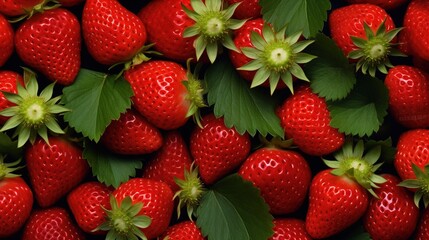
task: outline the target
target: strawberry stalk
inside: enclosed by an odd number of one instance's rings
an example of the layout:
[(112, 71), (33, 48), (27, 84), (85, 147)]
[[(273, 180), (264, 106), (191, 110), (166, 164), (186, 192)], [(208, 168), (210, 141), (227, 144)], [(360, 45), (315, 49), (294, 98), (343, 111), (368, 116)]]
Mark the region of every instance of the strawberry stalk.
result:
[(45, 11), (57, 8), (61, 6), (61, 5), (58, 1), (54, 0), (43, 0), (42, 2), (34, 6), (30, 11), (26, 11), (26, 13), (21, 16), (14, 18), (9, 20), (9, 22), (14, 23), (16, 23), (22, 20), (31, 18), (34, 14), (41, 13)]
[(187, 71), (186, 75), (187, 77), (187, 81), (182, 81), (187, 90), (186, 98), (190, 103), (189, 109), (186, 115), (186, 117), (192, 116), (196, 124), (202, 129), (201, 121), (201, 117), (199, 109), (203, 107), (207, 107), (207, 106), (204, 100), (204, 95), (206, 91), (203, 85), (203, 82), (198, 79), (199, 68), (192, 73), (190, 65), (192, 59), (188, 59), (187, 64)]
[(400, 186), (413, 189), (417, 189), (414, 195), (414, 202), (417, 207), (419, 206), (419, 202), (423, 199), (424, 206), (426, 209), (429, 204), (429, 165), (427, 165), (422, 169), (416, 165), (417, 164), (412, 163), (412, 168), (414, 173), (416, 177), (416, 179), (407, 179), (401, 182), (399, 185)]

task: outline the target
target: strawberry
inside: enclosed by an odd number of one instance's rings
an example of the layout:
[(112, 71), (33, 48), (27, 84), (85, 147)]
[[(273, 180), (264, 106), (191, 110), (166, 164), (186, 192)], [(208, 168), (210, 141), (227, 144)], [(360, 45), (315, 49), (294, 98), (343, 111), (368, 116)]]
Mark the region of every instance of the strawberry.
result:
[(163, 145), (150, 160), (146, 164), (142, 174), (143, 178), (153, 179), (167, 183), (174, 193), (179, 190), (178, 186), (175, 182), (175, 178), (184, 179), (184, 174), (185, 170), (189, 170), (192, 163), (192, 159), (188, 148), (180, 132), (176, 131), (173, 131), (166, 133), (165, 140)]
[(32, 11), (35, 6), (43, 3), (45, 1), (43, 0), (1, 0), (0, 3), (0, 13), (10, 17), (15, 17), (26, 14)]
[(167, 228), (170, 222), (173, 210), (173, 193), (167, 184), (156, 180), (140, 178), (133, 178), (122, 184), (114, 191), (110, 198), (111, 210), (105, 210), (108, 216), (107, 221), (98, 227), (97, 230), (109, 230), (108, 236), (115, 237), (114, 239), (137, 239), (137, 235), (141, 239), (154, 239), (161, 235)]
[(131, 109), (121, 115), (119, 119), (111, 122), (104, 132), (101, 138), (101, 142), (110, 150), (115, 153), (128, 155), (133, 154), (135, 155), (140, 154), (145, 154), (153, 152), (160, 148), (163, 143), (163, 139), (159, 130), (150, 123), (142, 116), (137, 112), (135, 110)]
[(85, 237), (81, 230), (73, 223), (68, 212), (64, 209), (59, 207), (55, 207), (51, 208), (38, 210), (32, 213), (24, 229), (23, 233), (22, 240), (40, 240), (53, 239), (76, 240), (81, 240), (85, 239)]
[(338, 8), (332, 11), (329, 16), (329, 25), (332, 38), (346, 56), (352, 60), (357, 60), (356, 69), (361, 69), (363, 73), (368, 73), (374, 77), (377, 70), (387, 75), (387, 67), (393, 67), (389, 60), (389, 56), (406, 56), (393, 47), (396, 42), (396, 36), (401, 29), (396, 27), (392, 19), (384, 9), (376, 5), (370, 4), (353, 4), (345, 7)]
[(201, 122), (203, 128), (195, 127), (192, 132), (190, 139), (190, 152), (195, 161), (196, 165), (198, 166), (200, 175), (203, 182), (207, 184), (212, 184), (241, 165), (241, 164), (247, 157), (250, 151), (251, 143), (248, 133), (240, 134), (233, 128), (229, 128), (225, 125), (223, 117), (217, 118), (212, 114), (204, 116)]
[(187, 220), (189, 221), (184, 221), (171, 226), (167, 229), (165, 233), (161, 236), (160, 240), (204, 240), (205, 238), (203, 237), (201, 232), (195, 223), (195, 222), (191, 221)]
[(14, 49), (14, 31), (12, 27), (5, 17), (1, 14), (0, 15), (0, 49), (3, 49), (0, 53), (0, 67), (2, 67), (6, 62), (12, 54)]
[(87, 162), (82, 156), (82, 150), (67, 140), (57, 137), (49, 137), (49, 144), (42, 139), (38, 139), (33, 145), (29, 145), (25, 152), (26, 163), (30, 179), (38, 204), (42, 207), (48, 207), (54, 204), (82, 181), (86, 175), (89, 169)]
[(177, 129), (185, 124), (190, 116), (195, 115), (198, 121), (198, 108), (205, 106), (202, 94), (202, 87), (200, 81), (188, 71), (188, 72), (180, 65), (172, 61), (158, 60), (152, 60), (135, 66), (124, 73), (124, 77), (131, 85), (135, 95), (132, 97), (133, 105), (137, 111), (145, 117), (151, 123), (160, 129), (169, 130)]
[(367, 211), (363, 219), (365, 228), (373, 240), (406, 240), (410, 238), (417, 224), (419, 215), (419, 211), (417, 207), (414, 203), (412, 194), (404, 188), (399, 186), (400, 180), (396, 176), (389, 174), (383, 174), (383, 176), (387, 181), (379, 186), (380, 188), (375, 189), (375, 192), (379, 198), (371, 198)]
[(407, 44), (410, 49), (411, 54), (427, 61), (429, 61), (429, 35), (428, 31), (429, 11), (429, 2), (425, 0), (413, 0), (408, 6), (404, 18), (403, 25), (405, 29), (406, 33), (404, 38)]
[(424, 240), (429, 239), (429, 208), (425, 208), (425, 209), (419, 222), (416, 235), (415, 240)]
[(69, 85), (73, 83), (79, 71), (81, 62), (80, 58), (81, 44), (80, 25), (78, 20), (74, 14), (65, 9), (57, 8), (33, 15), (30, 19), (26, 20), (17, 30), (15, 36), (15, 44), (17, 53), (23, 62), (44, 74), (50, 80), (63, 85)]
[(345, 1), (351, 4), (361, 4), (365, 3), (370, 4), (377, 5), (387, 10), (391, 10), (397, 8), (402, 5), (406, 3), (409, 0), (347, 0)]
[(289, 150), (280, 149), (273, 146), (269, 146), (257, 150), (252, 153), (241, 166), (238, 173), (245, 179), (253, 183), (260, 191), (261, 195), (269, 206), (271, 214), (278, 215), (292, 213), (296, 211), (303, 203), (306, 198), (311, 179), (311, 171), (305, 159), (299, 153)]
[(274, 226), (273, 230), (274, 232), (273, 236), (268, 239), (269, 240), (283, 240), (287, 239), (294, 240), (310, 240), (312, 239), (306, 231), (304, 221), (300, 220), (301, 219), (285, 218), (279, 218), (273, 220)]
[(279, 116), (281, 124), (285, 132), (286, 138), (292, 138), (295, 144), (305, 153), (312, 155), (320, 156), (329, 154), (337, 150), (343, 145), (345, 138), (344, 134), (329, 125), (331, 120), (326, 102), (324, 99), (312, 92), (309, 86), (306, 85), (299, 88), (295, 93), (295, 94), (287, 98), (278, 109), (277, 114)]
[(7, 238), (19, 230), (24, 224), (30, 215), (33, 204), (33, 194), (30, 188), (24, 180), (18, 175), (12, 172), (20, 168), (15, 166), (20, 162), (6, 163), (4, 161), (4, 157), (0, 155), (0, 227), (0, 238)]
[[(24, 84), (23, 79), (21, 75), (15, 72), (11, 71), (5, 71), (7, 70), (3, 71), (0, 71), (0, 90), (3, 91), (13, 93), (17, 93), (17, 85), (18, 83), (22, 85)], [(4, 110), (5, 109), (13, 106), (14, 104), (6, 99), (3, 93), (0, 93), (0, 110)], [(0, 117), (0, 123), (3, 124), (7, 121), (8, 118), (1, 116)]]
[(92, 230), (96, 229), (99, 225), (103, 223), (106, 216), (104, 211), (102, 207), (107, 208), (109, 205), (109, 197), (112, 191), (110, 188), (99, 182), (93, 181), (84, 183), (78, 186), (70, 192), (67, 196), (67, 202), (70, 209), (79, 227), (85, 232), (95, 234), (104, 234), (102, 231), (92, 232)]
[(385, 79), (385, 84), (389, 92), (389, 109), (394, 119), (399, 123), (408, 128), (424, 128), (429, 127), (429, 74), (417, 68), (410, 66), (400, 65), (390, 69)]
[(82, 27), (83, 37), (88, 51), (93, 58), (98, 62), (105, 65), (111, 65), (131, 61), (136, 56), (136, 60), (144, 56), (138, 53), (142, 50), (147, 38), (145, 26), (136, 15), (125, 8), (118, 1), (112, 0), (87, 0), (84, 6), (82, 16)]
[(259, 4), (259, 0), (227, 0), (226, 2), (229, 4), (240, 3), (240, 4), (235, 11), (233, 16), (238, 19), (250, 19), (259, 18), (261, 15), (261, 7)]

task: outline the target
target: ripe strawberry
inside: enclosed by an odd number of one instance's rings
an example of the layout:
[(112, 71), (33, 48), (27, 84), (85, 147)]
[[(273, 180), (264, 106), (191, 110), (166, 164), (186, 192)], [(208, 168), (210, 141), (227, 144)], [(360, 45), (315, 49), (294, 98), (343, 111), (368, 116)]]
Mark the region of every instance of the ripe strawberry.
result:
[(287, 214), (295, 212), (303, 203), (306, 198), (311, 179), (311, 171), (305, 159), (298, 153), (293, 151), (280, 149), (273, 146), (269, 146), (257, 150), (251, 154), (241, 166), (238, 173), (245, 179), (253, 183), (260, 191), (261, 195), (270, 208), (270, 212), (275, 215)]
[(33, 204), (33, 195), (31, 189), (21, 177), (11, 172), (21, 167), (16, 167), (16, 165), (19, 161), (12, 163), (4, 163), (4, 157), (0, 155), (0, 227), (0, 238), (6, 238), (17, 232), (24, 224), (30, 215)]
[(376, 188), (375, 192), (379, 198), (371, 198), (367, 211), (363, 219), (365, 228), (373, 240), (406, 240), (410, 238), (417, 224), (419, 216), (419, 211), (417, 207), (414, 203), (412, 194), (404, 188), (399, 186), (400, 180), (396, 176), (389, 174), (383, 174), (383, 176), (387, 181), (379, 186), (381, 188)]
[(429, 208), (425, 208), (425, 209), (419, 222), (415, 239), (418, 240), (424, 240), (429, 239)]
[(87, 0), (84, 6), (82, 17), (82, 27), (83, 37), (89, 53), (96, 61), (102, 64), (109, 65), (131, 61), (135, 55), (138, 59), (141, 55), (137, 55), (142, 49), (146, 41), (146, 28), (137, 16), (121, 5), (118, 1), (112, 0)]
[(80, 185), (71, 191), (67, 196), (67, 202), (70, 209), (79, 227), (85, 232), (93, 234), (105, 234), (101, 231), (91, 232), (104, 222), (106, 216), (104, 211), (102, 207), (107, 208), (109, 207), (109, 197), (111, 193), (111, 189), (99, 182), (94, 181), (92, 182), (87, 182)]
[(81, 240), (85, 239), (85, 237), (81, 230), (73, 223), (68, 212), (64, 209), (59, 207), (53, 207), (53, 208), (37, 210), (31, 214), (30, 218), (27, 223), (23, 232), (22, 240), (40, 240), (53, 239), (76, 240)]
[(133, 154), (145, 154), (153, 152), (160, 148), (164, 142), (160, 131), (149, 122), (135, 110), (131, 109), (121, 115), (119, 119), (111, 122), (109, 126), (106, 129), (101, 138), (101, 142), (110, 150), (115, 153), (128, 155)]
[(346, 56), (353, 60), (358, 60), (356, 70), (361, 69), (363, 73), (368, 73), (374, 77), (377, 70), (387, 75), (387, 67), (393, 67), (389, 59), (389, 55), (394, 56), (406, 56), (393, 47), (396, 42), (395, 37), (401, 29), (396, 27), (392, 19), (384, 9), (376, 5), (370, 4), (353, 4), (345, 7), (338, 8), (332, 11), (329, 16), (329, 25), (332, 38), (341, 49)]
[(1, 14), (0, 15), (0, 49), (3, 49), (0, 53), (0, 67), (2, 67), (6, 62), (12, 54), (14, 49), (14, 31), (12, 27), (5, 17)]
[(143, 178), (153, 179), (167, 183), (174, 193), (179, 190), (178, 186), (175, 182), (174, 178), (184, 179), (184, 174), (185, 170), (189, 170), (192, 163), (192, 159), (190, 155), (189, 150), (184, 140), (179, 131), (173, 131), (166, 133), (165, 140), (163, 145), (150, 160), (146, 164), (142, 174)]
[(424, 128), (429, 127), (429, 74), (417, 68), (410, 66), (400, 65), (390, 69), (385, 79), (385, 84), (389, 92), (389, 109), (394, 119), (399, 123), (408, 128)]
[(25, 152), (26, 163), (30, 179), (38, 204), (42, 207), (48, 207), (54, 204), (82, 181), (86, 175), (89, 169), (87, 162), (82, 156), (82, 150), (66, 140), (58, 137), (49, 137), (49, 144), (42, 139), (38, 139), (33, 145), (29, 145)]
[(167, 240), (204, 240), (205, 238), (203, 237), (201, 232), (195, 223), (195, 222), (188, 220), (189, 221), (184, 221), (176, 224), (169, 227), (166, 232), (162, 235), (160, 239)]
[(131, 85), (135, 95), (132, 97), (133, 105), (137, 111), (145, 117), (151, 123), (160, 129), (169, 130), (177, 129), (185, 124), (190, 116), (194, 115), (198, 115), (198, 108), (205, 106), (202, 94), (202, 90), (201, 83), (188, 70), (188, 72), (180, 65), (172, 61), (156, 60), (152, 60), (135, 66), (124, 73), (124, 77)]
[(250, 19), (259, 18), (261, 15), (261, 7), (259, 4), (259, 0), (227, 0), (226, 2), (229, 4), (240, 3), (240, 4), (235, 11), (233, 16), (238, 19)]
[(284, 240), (288, 239), (293, 240), (310, 240), (312, 239), (308, 233), (306, 232), (305, 225), (304, 221), (303, 221), (299, 219), (293, 219), (279, 218), (273, 220), (274, 226), (273, 230), (274, 232), (273, 236), (268, 239), (269, 240)]
[(412, 168), (412, 163), (423, 169), (429, 162), (428, 154), (427, 154), (429, 147), (429, 130), (425, 129), (414, 129), (402, 133), (398, 139), (396, 155), (395, 154), (394, 165), (396, 170), (402, 180), (411, 179), (415, 179), (416, 176)]
[(249, 135), (246, 133), (242, 135), (238, 133), (235, 129), (226, 127), (223, 118), (217, 118), (212, 114), (204, 116), (201, 122), (203, 128), (195, 127), (191, 134), (190, 141), (190, 152), (195, 161), (196, 165), (198, 166), (200, 175), (203, 182), (207, 184), (212, 184), (239, 166), (247, 157), (250, 151), (251, 144)]
[[(19, 83), (23, 85), (23, 79), (21, 75), (15, 72), (11, 71), (0, 71), (0, 90), (6, 92), (17, 93), (17, 84)], [(0, 92), (0, 110), (3, 110), (10, 107), (14, 106), (14, 104), (6, 99), (2, 92), (1, 94)], [(0, 124), (4, 124), (7, 120), (9, 118), (1, 116), (0, 117)]]
[(406, 31), (405, 38), (411, 53), (416, 56), (429, 62), (429, 37), (428, 24), (429, 18), (429, 2), (425, 0), (413, 0), (408, 6), (405, 14), (404, 19), (403, 25)]
[(361, 4), (365, 3), (370, 4), (377, 5), (387, 10), (391, 10), (396, 8), (406, 3), (409, 0), (346, 0), (348, 3), (353, 4)]
[(31, 12), (34, 7), (35, 6), (43, 2), (43, 0), (1, 0), (0, 3), (0, 13), (6, 15), (4, 16), (12, 17), (16, 17), (22, 15), (24, 15), (30, 12)]
[(329, 113), (325, 100), (311, 91), (310, 87), (306, 86), (302, 86), (291, 96), (286, 99), (277, 111), (279, 117), (287, 138), (292, 138), (295, 144), (304, 152), (311, 155), (320, 156), (329, 154), (337, 150), (344, 144), (345, 136), (336, 129), (329, 125), (331, 119)]

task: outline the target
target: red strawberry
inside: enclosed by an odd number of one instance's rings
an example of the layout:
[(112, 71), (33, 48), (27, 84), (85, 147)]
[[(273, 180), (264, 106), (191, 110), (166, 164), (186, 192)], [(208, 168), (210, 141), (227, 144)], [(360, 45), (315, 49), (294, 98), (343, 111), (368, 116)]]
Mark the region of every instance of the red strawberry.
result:
[(195, 127), (191, 134), (190, 141), (190, 151), (199, 169), (200, 176), (204, 183), (208, 184), (212, 184), (239, 166), (247, 157), (250, 151), (251, 144), (249, 135), (246, 133), (242, 135), (233, 128), (226, 127), (223, 118), (216, 118), (212, 113), (203, 117), (201, 124), (203, 128)]
[(0, 13), (10, 17), (14, 17), (27, 14), (28, 13), (32, 11), (33, 7), (43, 2), (43, 0), (1, 0), (0, 3)]
[(16, 165), (19, 161), (12, 163), (3, 163), (3, 156), (0, 155), (0, 227), (0, 238), (7, 238), (19, 230), (24, 224), (30, 215), (33, 204), (33, 195), (30, 188), (22, 178), (11, 172), (17, 168)]
[[(23, 85), (23, 79), (21, 75), (15, 72), (11, 71), (0, 71), (0, 90), (6, 92), (17, 93), (17, 84), (19, 83)], [(6, 99), (3, 94), (4, 93), (0, 93), (0, 110), (4, 110), (5, 109), (13, 106), (14, 104)], [(7, 121), (7, 117), (0, 116), (0, 123), (3, 124)]]
[(176, 129), (184, 125), (190, 116), (197, 113), (198, 107), (204, 106), (200, 82), (196, 79), (180, 65), (172, 61), (156, 60), (152, 60), (133, 67), (124, 73), (124, 77), (131, 85), (135, 95), (132, 97), (133, 105), (147, 120), (160, 129), (169, 130)]
[(37, 201), (41, 207), (48, 207), (54, 204), (82, 181), (86, 175), (89, 169), (87, 162), (82, 156), (82, 150), (68, 141), (58, 137), (49, 137), (49, 144), (39, 138), (33, 145), (29, 145), (25, 152), (26, 163), (32, 185), (35, 195)]
[(33, 212), (25, 227), (23, 234), (22, 240), (44, 240), (51, 239), (74, 240), (81, 240), (85, 239), (85, 236), (77, 226), (75, 226), (71, 219), (69, 213), (65, 209), (58, 207), (53, 207), (55, 208), (44, 209)]
[(257, 18), (261, 16), (261, 7), (259, 4), (259, 0), (227, 0), (228, 5), (229, 4), (240, 3), (240, 4), (235, 11), (233, 16), (238, 19), (248, 19)]
[(22, 24), (15, 33), (15, 42), (16, 50), (20, 58), (28, 65), (43, 73), (47, 78), (63, 85), (69, 85), (73, 82), (79, 71), (81, 62), (80, 58), (81, 44), (80, 25), (78, 19), (68, 10), (57, 8), (36, 14)]
[(401, 134), (398, 140), (396, 153), (394, 161), (394, 165), (397, 172), (402, 180), (411, 179), (415, 179), (416, 176), (412, 168), (412, 164), (416, 165), (422, 169), (429, 163), (428, 151), (429, 151), (429, 129), (416, 129), (407, 131)]
[(417, 231), (415, 239), (418, 240), (425, 240), (429, 239), (429, 208), (425, 208), (425, 209), (417, 227)]
[(337, 150), (344, 144), (345, 136), (336, 129), (330, 126), (329, 124), (331, 120), (325, 100), (311, 91), (310, 87), (304, 86), (296, 90), (295, 94), (286, 99), (277, 111), (279, 117), (287, 138), (292, 138), (295, 144), (304, 152), (311, 155), (321, 156), (329, 154)]
[(176, 224), (169, 227), (166, 232), (162, 235), (160, 239), (167, 240), (204, 240), (205, 238), (203, 237), (201, 232), (195, 223), (195, 222), (191, 221), (187, 221), (181, 222)]
[(395, 9), (396, 8), (407, 2), (409, 0), (346, 0), (348, 3), (353, 4), (360, 4), (364, 3), (377, 5), (387, 10)]
[(146, 41), (146, 28), (137, 16), (121, 5), (118, 1), (112, 0), (87, 0), (84, 6), (82, 17), (82, 27), (83, 35), (88, 51), (95, 60), (101, 64), (110, 65), (131, 61), (142, 49)]
[(165, 182), (169, 185), (173, 192), (180, 190), (178, 186), (175, 182), (174, 178), (184, 179), (184, 174), (185, 170), (189, 170), (192, 163), (192, 160), (187, 146), (184, 139), (178, 131), (173, 131), (167, 133), (165, 137), (165, 141), (163, 145), (150, 160), (146, 164), (142, 176), (145, 178), (152, 179)]
[(5, 17), (1, 14), (0, 15), (0, 49), (3, 49), (0, 53), (0, 67), (2, 67), (6, 62), (12, 54), (14, 49), (14, 31), (12, 27)]
[(400, 181), (396, 176), (389, 174), (383, 174), (383, 176), (387, 181), (374, 190), (379, 198), (371, 198), (367, 211), (363, 219), (365, 228), (373, 240), (406, 240), (410, 238), (417, 224), (419, 215), (419, 211), (417, 207), (414, 203), (412, 194), (404, 188), (399, 186)]
[(269, 206), (272, 214), (278, 215), (292, 213), (296, 211), (303, 203), (306, 198), (311, 179), (311, 171), (305, 159), (299, 153), (292, 151), (279, 149), (275, 147), (265, 147), (257, 150), (251, 154), (241, 166), (238, 173), (245, 179), (252, 182), (256, 187), (260, 189), (261, 195)]
[(120, 154), (145, 154), (153, 152), (160, 148), (163, 143), (163, 139), (159, 130), (150, 123), (136, 111), (131, 109), (121, 115), (119, 119), (111, 122), (109, 126), (106, 129), (101, 138), (103, 145), (113, 152)]
[(104, 222), (106, 216), (104, 211), (102, 207), (107, 208), (109, 207), (109, 198), (111, 191), (111, 189), (99, 182), (94, 181), (81, 184), (70, 192), (67, 197), (67, 202), (70, 209), (79, 227), (85, 232), (94, 234), (105, 234), (101, 231), (91, 232)]
[(390, 69), (388, 74), (385, 79), (385, 84), (389, 92), (389, 109), (394, 119), (399, 123), (408, 128), (424, 128), (429, 127), (429, 74), (426, 73), (415, 67), (401, 65)]
[(294, 240), (310, 240), (312, 239), (308, 233), (306, 232), (305, 225), (304, 221), (303, 221), (299, 219), (293, 219), (279, 218), (273, 220), (274, 226), (273, 230), (274, 232), (273, 236), (268, 239), (271, 240), (287, 240), (285, 239)]
[(429, 62), (429, 25), (427, 24), (429, 20), (429, 2), (425, 0), (413, 0), (408, 6), (405, 14), (404, 19), (403, 25), (406, 31), (405, 38), (411, 53), (416, 56)]

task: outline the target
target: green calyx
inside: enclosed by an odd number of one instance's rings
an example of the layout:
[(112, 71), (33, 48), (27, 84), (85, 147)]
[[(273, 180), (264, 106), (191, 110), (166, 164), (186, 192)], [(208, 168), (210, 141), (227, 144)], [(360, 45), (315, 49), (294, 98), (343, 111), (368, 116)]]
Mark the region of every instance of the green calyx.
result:
[(30, 11), (26, 11), (23, 15), (9, 20), (9, 22), (14, 23), (16, 23), (22, 20), (31, 18), (34, 14), (41, 13), (45, 11), (57, 8), (61, 6), (61, 5), (58, 1), (54, 0), (43, 0), (42, 2), (34, 6)]
[(231, 18), (239, 3), (233, 4), (224, 9), (223, 1), (215, 0), (206, 0), (205, 3), (201, 0), (191, 0), (190, 3), (193, 10), (189, 9), (182, 4), (183, 11), (195, 22), (195, 24), (185, 29), (182, 36), (186, 38), (197, 36), (194, 42), (194, 46), (196, 50), (197, 61), (201, 57), (204, 51), (206, 51), (210, 62), (213, 63), (216, 59), (220, 46), (223, 46), (234, 51), (239, 51), (233, 42), (231, 35), (233, 30), (237, 30), (244, 24), (246, 20), (241, 20), (231, 19)]
[(380, 25), (375, 33), (371, 29), (366, 22), (363, 23), (366, 36), (366, 39), (359, 38), (351, 35), (352, 43), (359, 48), (350, 52), (348, 57), (352, 59), (358, 60), (356, 67), (356, 72), (360, 69), (364, 74), (368, 73), (374, 78), (377, 70), (384, 74), (388, 72), (387, 68), (391, 68), (393, 66), (389, 59), (389, 56), (394, 56), (405, 57), (406, 55), (397, 50), (391, 42), (402, 28), (396, 28), (386, 32), (385, 19)]
[(201, 115), (199, 109), (207, 106), (204, 100), (204, 96), (206, 92), (206, 90), (202, 81), (198, 79), (198, 74), (200, 65), (198, 65), (195, 71), (191, 73), (191, 68), (190, 64), (192, 59), (188, 59), (187, 64), (187, 81), (182, 81), (187, 90), (186, 98), (190, 103), (190, 105), (186, 117), (192, 116), (197, 125), (202, 129), (201, 120)]
[(282, 29), (277, 33), (267, 24), (265, 24), (261, 35), (255, 32), (251, 32), (251, 41), (254, 47), (245, 47), (241, 48), (243, 54), (253, 60), (248, 63), (238, 68), (238, 70), (249, 71), (257, 71), (251, 85), (252, 88), (260, 85), (268, 80), (270, 85), (270, 91), (272, 95), (281, 79), (293, 94), (293, 76), (300, 80), (309, 81), (300, 65), (298, 64), (305, 64), (317, 57), (303, 52), (302, 51), (314, 41), (312, 40), (307, 40), (299, 41), (301, 34), (301, 32), (296, 33), (288, 37), (285, 36), (286, 27)]
[(363, 187), (369, 191), (373, 196), (378, 197), (372, 188), (378, 188), (378, 184), (386, 183), (386, 179), (380, 176), (375, 174), (375, 172), (383, 163), (375, 164), (380, 157), (381, 153), (381, 147), (379, 146), (373, 148), (364, 154), (364, 144), (362, 140), (359, 140), (357, 144), (353, 147), (353, 140), (348, 140), (344, 145), (342, 149), (334, 155), (336, 160), (324, 160), (325, 164), (333, 169), (331, 173), (338, 176), (346, 175), (348, 177), (355, 180)]
[(202, 197), (206, 191), (198, 175), (198, 168), (193, 166), (194, 162), (191, 166), (189, 171), (185, 169), (184, 175), (184, 179), (175, 178), (175, 182), (181, 189), (175, 193), (174, 198), (179, 198), (179, 202), (177, 208), (177, 215), (179, 219), (181, 213), (181, 209), (186, 205), (187, 214), (190, 220), (192, 220), (192, 216), (197, 212), (195, 211), (199, 204)]
[(61, 100), (61, 96), (59, 96), (52, 98), (54, 87), (54, 83), (48, 85), (38, 96), (38, 85), (35, 73), (28, 69), (24, 69), (24, 86), (17, 82), (17, 94), (6, 92), (2, 92), (7, 100), (15, 104), (16, 105), (0, 111), (0, 116), (10, 117), (0, 130), (1, 132), (16, 128), (14, 135), (14, 137), (18, 136), (18, 147), (22, 147), (28, 140), (33, 144), (38, 135), (48, 143), (48, 130), (57, 134), (64, 134), (64, 132), (58, 124), (55, 117), (55, 115), (70, 111), (57, 103)]
[(128, 196), (122, 200), (122, 201), (119, 205), (116, 199), (112, 194), (110, 197), (111, 210), (106, 209), (102, 207), (105, 212), (107, 216), (105, 222), (92, 231), (108, 231), (106, 236), (106, 240), (139, 240), (137, 239), (147, 240), (147, 238), (140, 229), (149, 227), (151, 223), (151, 219), (147, 216), (143, 215), (139, 215), (139, 213), (143, 207), (143, 203), (139, 202), (135, 204), (132, 204), (132, 199)]
[(422, 169), (416, 165), (417, 164), (412, 163), (412, 168), (414, 173), (416, 177), (416, 179), (407, 179), (401, 182), (398, 186), (409, 188), (417, 189), (414, 196), (414, 202), (417, 207), (418, 207), (421, 200), (423, 200), (424, 205), (425, 209), (429, 204), (429, 165), (427, 165)]
[(5, 157), (2, 155), (0, 155), (0, 181), (4, 179), (5, 178), (10, 178), (19, 177), (20, 175), (12, 173), (15, 171), (23, 168), (23, 166), (17, 166), (21, 161), (21, 159), (19, 159), (13, 162), (9, 163), (5, 163), (4, 160)]

